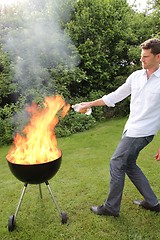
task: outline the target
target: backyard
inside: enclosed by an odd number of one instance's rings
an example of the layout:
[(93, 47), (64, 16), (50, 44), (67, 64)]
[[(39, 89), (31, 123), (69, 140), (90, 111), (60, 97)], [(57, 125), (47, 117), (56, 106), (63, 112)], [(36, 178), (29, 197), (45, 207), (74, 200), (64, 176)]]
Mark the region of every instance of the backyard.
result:
[[(58, 172), (49, 182), (60, 209), (66, 212), (68, 216), (67, 224), (63, 224), (48, 190), (45, 184), (41, 185), (43, 198), (40, 198), (39, 189), (38, 185), (28, 185), (24, 198), (16, 219), (16, 229), (12, 232), (8, 232), (8, 219), (10, 215), (14, 214), (23, 188), (23, 183), (16, 179), (10, 171), (6, 160), (6, 156), (10, 146), (4, 146), (0, 148), (0, 192), (1, 190), (0, 199), (1, 204), (0, 213), (0, 240), (50, 240), (54, 239), (59, 240), (110, 240), (156, 240), (160, 239), (160, 230), (159, 225), (160, 219), (160, 215), (144, 210), (133, 204), (133, 200), (142, 198), (127, 177), (122, 200), (120, 218), (98, 216), (90, 212), (90, 207), (94, 205), (102, 205), (106, 198), (109, 188), (109, 161), (120, 139), (126, 118), (120, 119), (109, 120), (98, 124), (93, 129), (64, 138), (57, 139), (58, 143), (58, 147), (62, 150), (62, 164)], [(151, 185), (160, 200), (160, 190), (159, 181), (160, 163), (155, 160), (154, 156), (160, 144), (160, 135), (158, 134), (154, 139), (151, 144), (142, 151), (138, 159), (138, 163), (150, 181)]]

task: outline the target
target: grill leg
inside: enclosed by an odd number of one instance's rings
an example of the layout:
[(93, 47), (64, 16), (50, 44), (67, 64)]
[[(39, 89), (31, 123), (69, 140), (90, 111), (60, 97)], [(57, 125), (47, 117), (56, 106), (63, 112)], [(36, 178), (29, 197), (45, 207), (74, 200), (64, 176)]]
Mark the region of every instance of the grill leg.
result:
[(18, 205), (16, 209), (15, 214), (10, 216), (8, 220), (8, 229), (9, 231), (13, 231), (15, 228), (15, 222), (18, 212), (19, 209), (21, 205), (23, 198), (24, 195), (28, 184), (26, 183), (25, 182), (24, 187), (21, 194)]
[(39, 190), (41, 199), (42, 199), (42, 195), (41, 184), (39, 184)]
[(15, 212), (14, 219), (16, 219), (16, 217), (20, 208), (24, 195), (28, 184), (26, 183), (25, 183), (22, 191), (21, 196), (19, 200), (19, 202)]
[(55, 198), (51, 189), (48, 181), (45, 182), (45, 183), (48, 188), (48, 189), (55, 204), (59, 214), (61, 215), (61, 212), (59, 207), (57, 203)]
[(55, 204), (59, 214), (60, 215), (62, 224), (66, 224), (68, 219), (67, 214), (63, 211), (61, 212), (59, 207), (53, 194), (48, 181), (45, 182), (45, 183), (48, 188), (48, 189)]

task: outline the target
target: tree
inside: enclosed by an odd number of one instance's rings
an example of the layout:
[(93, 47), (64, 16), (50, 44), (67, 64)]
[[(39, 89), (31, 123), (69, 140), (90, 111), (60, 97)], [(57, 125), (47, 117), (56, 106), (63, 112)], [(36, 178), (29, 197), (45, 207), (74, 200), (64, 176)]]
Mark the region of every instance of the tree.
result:
[(15, 86), (12, 82), (13, 78), (13, 70), (11, 64), (11, 62), (7, 54), (0, 48), (0, 94), (0, 105), (3, 106), (7, 103), (11, 102), (10, 101), (10, 96), (13, 95), (16, 90), (16, 84)]
[(159, 37), (160, 39), (160, 0), (152, 0), (153, 3), (154, 1), (153, 6), (153, 11), (151, 13), (152, 21), (152, 25), (154, 33), (153, 35), (156, 37)]
[[(123, 82), (120, 77), (121, 75), (125, 80), (125, 78), (133, 68), (133, 63), (138, 63), (137, 59), (139, 51), (138, 47), (142, 39), (148, 37), (146, 31), (147, 23), (148, 23), (147, 18), (143, 14), (139, 14), (132, 10), (125, 0), (115, 1), (117, 0), (79, 0), (77, 3), (75, 12), (72, 17), (72, 19), (67, 25), (70, 34), (80, 54), (81, 62), (79, 66), (85, 72), (87, 77), (80, 84), (76, 84), (74, 94), (81, 89), (81, 93), (84, 97), (90, 92), (98, 89), (106, 92), (110, 92)], [(118, 77), (120, 82), (116, 82)], [(148, 35), (150, 35), (149, 30)]]

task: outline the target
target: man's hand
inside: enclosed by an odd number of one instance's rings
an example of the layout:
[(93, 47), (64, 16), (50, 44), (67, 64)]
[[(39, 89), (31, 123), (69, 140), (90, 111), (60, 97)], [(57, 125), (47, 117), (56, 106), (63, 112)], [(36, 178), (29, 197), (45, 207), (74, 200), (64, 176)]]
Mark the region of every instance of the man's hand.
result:
[(159, 148), (156, 155), (155, 154), (155, 158), (158, 162), (160, 159), (160, 148)]

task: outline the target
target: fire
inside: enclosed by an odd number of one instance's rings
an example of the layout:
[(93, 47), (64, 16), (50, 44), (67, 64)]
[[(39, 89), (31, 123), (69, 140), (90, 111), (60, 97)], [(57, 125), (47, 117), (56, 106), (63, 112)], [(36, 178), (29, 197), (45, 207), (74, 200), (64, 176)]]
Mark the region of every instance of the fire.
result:
[(61, 156), (61, 152), (57, 146), (57, 142), (54, 130), (59, 120), (57, 114), (61, 109), (61, 116), (62, 118), (66, 115), (70, 108), (70, 105), (65, 103), (61, 96), (53, 96), (49, 97), (46, 97), (43, 104), (45, 107), (41, 108), (36, 104), (32, 102), (32, 105), (27, 107), (26, 111), (31, 115), (31, 118), (28, 125), (24, 127), (22, 134), (17, 133), (14, 138), (14, 143), (7, 155), (7, 160), (13, 163), (26, 165), (31, 164), (38, 164), (47, 162), (52, 161), (57, 159)]

